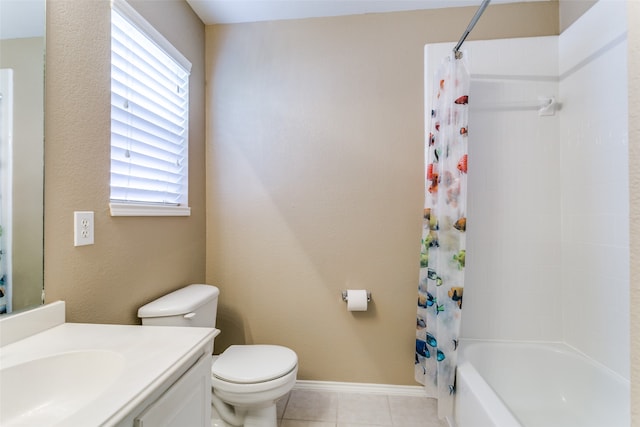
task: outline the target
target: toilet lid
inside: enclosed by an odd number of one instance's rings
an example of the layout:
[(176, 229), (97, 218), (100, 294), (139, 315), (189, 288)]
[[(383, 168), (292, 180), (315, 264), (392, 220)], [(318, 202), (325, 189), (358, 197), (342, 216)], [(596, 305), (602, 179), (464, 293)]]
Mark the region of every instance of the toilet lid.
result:
[(219, 379), (230, 382), (246, 384), (264, 382), (281, 377), (292, 371), (297, 366), (297, 356), (295, 352), (288, 348), (276, 345), (232, 345), (223, 352), (215, 361), (212, 366), (212, 374)]

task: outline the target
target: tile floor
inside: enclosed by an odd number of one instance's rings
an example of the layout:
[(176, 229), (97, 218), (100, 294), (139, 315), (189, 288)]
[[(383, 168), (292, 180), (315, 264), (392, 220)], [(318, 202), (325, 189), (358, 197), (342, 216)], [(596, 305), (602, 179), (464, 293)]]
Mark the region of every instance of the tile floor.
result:
[(406, 427), (445, 427), (449, 425), (444, 421), (439, 421), (437, 417), (435, 400), (426, 397), (352, 393), (293, 389), (289, 395), (278, 402), (278, 417), (279, 427), (356, 427), (371, 426)]

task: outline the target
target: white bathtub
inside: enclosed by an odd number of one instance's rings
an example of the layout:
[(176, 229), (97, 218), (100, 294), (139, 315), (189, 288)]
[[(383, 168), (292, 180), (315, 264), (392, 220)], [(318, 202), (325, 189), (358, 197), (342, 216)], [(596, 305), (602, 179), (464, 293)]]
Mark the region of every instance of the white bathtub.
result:
[(629, 381), (578, 353), (568, 346), (556, 343), (489, 342), (468, 340), (461, 344), (457, 373), (454, 417), (457, 427), (624, 427), (630, 426)]

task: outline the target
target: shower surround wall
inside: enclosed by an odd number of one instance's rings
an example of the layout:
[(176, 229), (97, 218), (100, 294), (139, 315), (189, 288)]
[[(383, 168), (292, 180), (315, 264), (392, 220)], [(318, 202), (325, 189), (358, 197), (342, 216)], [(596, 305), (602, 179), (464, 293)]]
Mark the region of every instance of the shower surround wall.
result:
[[(467, 282), (461, 337), (484, 339), (564, 341), (628, 379), (629, 375), (629, 313), (627, 300), (629, 289), (628, 187), (625, 3), (600, 1), (561, 36), (473, 42), (464, 43), (471, 61), (469, 169), (469, 218), (467, 230)], [(562, 104), (553, 116), (538, 116), (539, 96), (554, 97)], [(442, 56), (451, 46), (433, 45), (427, 47), (427, 59)]]
[(564, 102), (561, 118), (560, 146), (561, 150), (562, 214), (562, 291), (564, 340), (629, 379), (629, 232), (627, 74), (626, 10), (624, 2), (600, 2), (560, 36), (559, 40), (560, 76), (560, 100)]

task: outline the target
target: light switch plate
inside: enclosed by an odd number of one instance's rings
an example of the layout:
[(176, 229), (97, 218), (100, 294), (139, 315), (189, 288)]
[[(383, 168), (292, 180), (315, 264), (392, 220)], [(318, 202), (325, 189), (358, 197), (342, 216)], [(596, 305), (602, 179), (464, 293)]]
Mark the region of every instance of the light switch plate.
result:
[(74, 211), (74, 246), (90, 245), (94, 244), (94, 211)]

